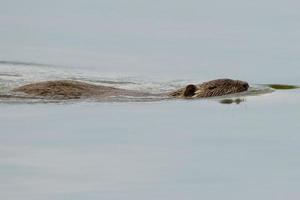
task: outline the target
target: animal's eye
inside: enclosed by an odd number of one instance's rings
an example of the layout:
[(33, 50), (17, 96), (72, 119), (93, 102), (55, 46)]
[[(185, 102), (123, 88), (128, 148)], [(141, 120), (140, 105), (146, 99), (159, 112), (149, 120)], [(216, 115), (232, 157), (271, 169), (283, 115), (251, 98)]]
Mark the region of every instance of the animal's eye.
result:
[(216, 86), (209, 86), (208, 89), (211, 90), (216, 88)]

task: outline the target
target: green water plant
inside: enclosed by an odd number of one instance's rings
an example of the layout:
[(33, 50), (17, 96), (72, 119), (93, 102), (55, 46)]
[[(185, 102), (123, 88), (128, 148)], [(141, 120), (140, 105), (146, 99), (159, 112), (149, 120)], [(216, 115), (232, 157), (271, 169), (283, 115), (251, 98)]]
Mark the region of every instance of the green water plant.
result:
[(268, 86), (272, 88), (272, 89), (281, 90), (285, 90), (296, 89), (300, 88), (299, 86), (293, 85), (289, 85), (275, 84), (269, 84)]

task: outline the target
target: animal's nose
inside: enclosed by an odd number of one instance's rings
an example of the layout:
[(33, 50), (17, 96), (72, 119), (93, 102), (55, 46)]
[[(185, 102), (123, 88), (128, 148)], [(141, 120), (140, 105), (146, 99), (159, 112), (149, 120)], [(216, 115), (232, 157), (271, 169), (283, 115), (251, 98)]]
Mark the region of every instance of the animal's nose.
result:
[(244, 83), (243, 86), (246, 90), (247, 89), (249, 88), (249, 84), (248, 83)]

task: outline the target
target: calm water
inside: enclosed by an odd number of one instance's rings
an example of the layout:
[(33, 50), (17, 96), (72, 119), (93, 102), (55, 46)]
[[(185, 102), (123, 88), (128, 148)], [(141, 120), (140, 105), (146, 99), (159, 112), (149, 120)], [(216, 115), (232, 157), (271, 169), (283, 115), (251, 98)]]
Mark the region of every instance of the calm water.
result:
[[(30, 200), (92, 200), (96, 199), (113, 200), (148, 200), (199, 199), (216, 200), (220, 199), (237, 200), (243, 199), (282, 200), (294, 200), (300, 197), (299, 147), (300, 90), (279, 90), (264, 95), (244, 97), (239, 104), (222, 104), (217, 100), (138, 102), (117, 102), (29, 103), (0, 101), (0, 199), (17, 200), (21, 199)], [(7, 93), (10, 89), (29, 82), (54, 79), (77, 79), (98, 84), (110, 85), (127, 89), (146, 90), (152, 92), (165, 92), (191, 82), (200, 82), (211, 79), (227, 77), (246, 80), (253, 84), (277, 83), (300, 85), (300, 26), (300, 3), (293, 1), (209, 1), (122, 1), (70, 0), (34, 1), (4, 1), (0, 0), (0, 93)], [(2, 61), (25, 62), (20, 64)]]

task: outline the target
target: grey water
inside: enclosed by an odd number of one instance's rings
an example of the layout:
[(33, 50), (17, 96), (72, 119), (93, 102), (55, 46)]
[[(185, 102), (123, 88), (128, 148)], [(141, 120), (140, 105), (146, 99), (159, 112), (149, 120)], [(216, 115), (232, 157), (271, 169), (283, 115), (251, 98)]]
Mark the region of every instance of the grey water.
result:
[[(107, 102), (82, 101), (76, 102), (43, 102), (0, 99), (0, 199), (17, 200), (58, 200), (62, 199), (87, 200), (101, 199), (108, 200), (180, 199), (235, 200), (245, 199), (280, 200), (294, 200), (300, 196), (299, 148), (300, 138), (300, 89), (283, 90), (275, 86), (273, 92), (222, 99), (186, 100)], [(8, 1), (0, 0), (0, 95), (9, 93), (11, 89), (27, 83), (46, 80), (68, 79), (156, 93), (170, 91), (189, 83), (197, 83), (212, 79), (225, 77), (244, 80), (256, 87), (268, 84), (281, 84), (300, 85), (300, 26), (300, 3), (292, 0), (282, 1), (261, 0), (247, 1), (230, 0), (226, 1), (169, 1), (108, 1), (96, 0)]]

